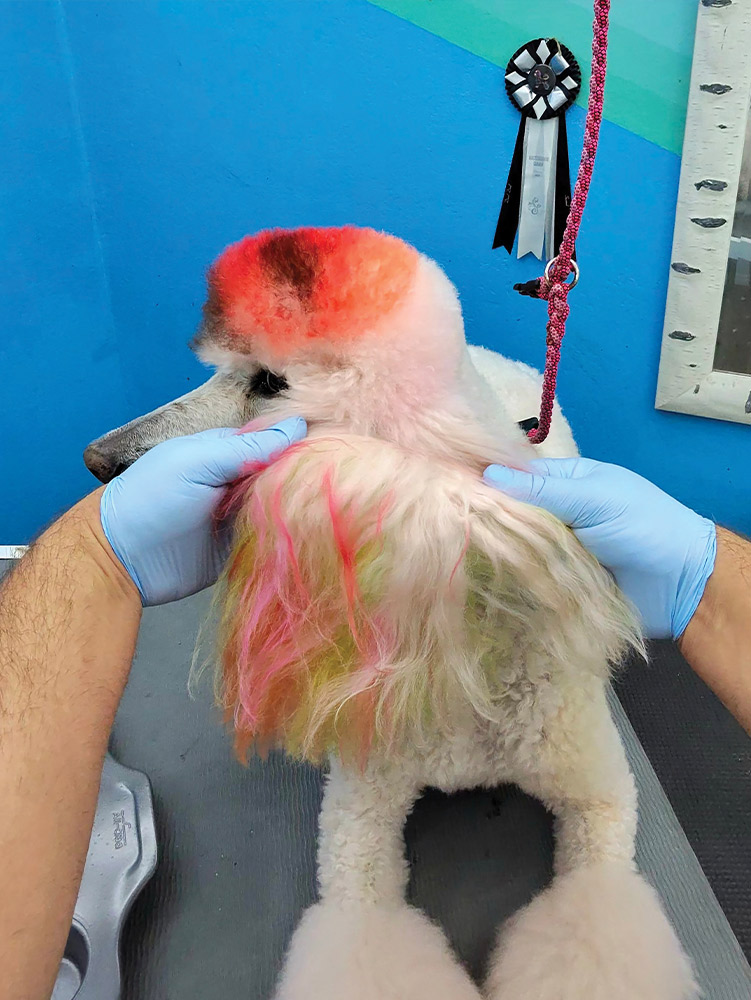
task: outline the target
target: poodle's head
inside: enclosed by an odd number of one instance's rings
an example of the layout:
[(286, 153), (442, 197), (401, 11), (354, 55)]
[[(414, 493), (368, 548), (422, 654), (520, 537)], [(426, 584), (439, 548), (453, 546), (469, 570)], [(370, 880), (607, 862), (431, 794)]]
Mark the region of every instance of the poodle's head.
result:
[[(284, 397), (267, 406), (263, 423), (294, 410), (305, 416), (311, 426), (343, 430), (452, 455), (453, 423), (471, 421), (477, 382), (468, 363), (461, 309), (455, 288), (436, 263), (396, 237), (365, 228), (350, 227), (266, 231), (244, 239), (226, 249), (210, 270), (208, 299), (202, 327), (193, 343), (200, 357), (224, 372), (246, 371)], [(441, 445), (426, 440), (438, 435)]]
[(204, 388), (101, 438), (87, 448), (86, 464), (105, 481), (163, 438), (223, 424), (262, 426), (294, 413), (304, 416), (312, 429), (345, 431), (370, 436), (477, 466), (492, 460), (511, 459), (524, 445), (523, 436), (496, 410), (498, 405), (469, 361), (457, 291), (438, 265), (402, 240), (369, 228), (347, 227), (263, 231), (229, 246), (211, 266), (203, 321), (192, 344), (198, 355), (218, 373)]

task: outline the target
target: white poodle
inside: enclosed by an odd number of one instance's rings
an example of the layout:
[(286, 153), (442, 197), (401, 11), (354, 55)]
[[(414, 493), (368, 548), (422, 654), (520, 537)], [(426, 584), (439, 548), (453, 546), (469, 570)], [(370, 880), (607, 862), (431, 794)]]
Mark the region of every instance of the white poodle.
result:
[[(692, 971), (654, 891), (634, 868), (635, 785), (605, 699), (610, 667), (629, 646), (641, 648), (638, 626), (609, 576), (553, 516), (494, 491), (482, 481), (482, 470), (493, 461), (523, 467), (532, 456), (575, 456), (570, 428), (558, 411), (548, 441), (534, 451), (517, 422), (537, 413), (541, 381), (535, 371), (485, 350), (466, 346), (457, 292), (437, 265), (401, 241), (372, 230), (350, 228), (264, 232), (228, 248), (211, 270), (205, 318), (195, 347), (219, 372), (194, 393), (105, 436), (86, 450), (87, 465), (105, 480), (163, 438), (224, 424), (262, 426), (294, 413), (306, 416), (309, 438), (235, 484), (225, 506), (236, 514), (233, 548), (220, 595), (222, 609), (220, 699), (235, 722), (240, 748), (283, 747), (295, 756), (331, 762), (320, 819), (319, 902), (306, 913), (294, 935), (278, 989), (279, 1000), (475, 1000), (481, 992), (490, 1000), (686, 1000), (697, 995)], [(402, 840), (405, 818), (426, 785), (447, 791), (512, 782), (544, 802), (556, 817), (555, 880), (500, 929), (487, 980), (480, 992), (456, 959), (442, 931), (405, 901), (407, 871)]]

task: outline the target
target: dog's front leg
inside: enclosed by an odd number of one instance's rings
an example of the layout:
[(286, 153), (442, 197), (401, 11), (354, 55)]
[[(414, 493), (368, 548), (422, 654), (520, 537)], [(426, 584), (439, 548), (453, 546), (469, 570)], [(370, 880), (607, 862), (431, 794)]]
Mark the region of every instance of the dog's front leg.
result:
[(404, 850), (403, 829), (406, 818), (420, 792), (420, 784), (409, 762), (388, 765), (375, 762), (360, 771), (356, 765), (345, 767), (337, 760), (332, 760), (320, 816), (318, 862), (319, 891), (322, 900), (345, 904), (350, 900), (358, 905), (365, 903), (398, 904), (404, 900), (408, 874)]
[(516, 763), (515, 780), (530, 793), (541, 799), (556, 816), (555, 878), (552, 884), (502, 928), (485, 991), (492, 1000), (684, 1000), (697, 996), (691, 968), (655, 892), (635, 869), (636, 792), (621, 741), (609, 711), (603, 681), (592, 679), (562, 693), (559, 708), (551, 712), (534, 744), (528, 744)]
[(292, 939), (277, 994), (278, 1000), (481, 1000), (478, 991), (455, 958), (442, 931), (422, 913), (404, 902), (408, 870), (404, 856), (403, 824), (420, 790), (411, 761), (405, 760), (382, 765), (370, 765), (364, 770), (346, 769), (338, 762), (333, 762), (324, 797), (320, 821), (319, 864), (320, 902), (306, 912)]

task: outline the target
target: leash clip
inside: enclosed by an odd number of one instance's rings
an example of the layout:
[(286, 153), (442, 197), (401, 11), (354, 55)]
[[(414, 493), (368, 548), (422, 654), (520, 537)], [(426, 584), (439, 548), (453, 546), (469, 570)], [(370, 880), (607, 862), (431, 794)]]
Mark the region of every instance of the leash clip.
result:
[(535, 278), (522, 283), (517, 283), (513, 285), (513, 289), (522, 295), (534, 298), (540, 298), (540, 294), (541, 278)]
[(539, 429), (539, 418), (535, 416), (524, 420), (518, 421), (518, 425), (525, 434), (529, 436), (530, 432)]

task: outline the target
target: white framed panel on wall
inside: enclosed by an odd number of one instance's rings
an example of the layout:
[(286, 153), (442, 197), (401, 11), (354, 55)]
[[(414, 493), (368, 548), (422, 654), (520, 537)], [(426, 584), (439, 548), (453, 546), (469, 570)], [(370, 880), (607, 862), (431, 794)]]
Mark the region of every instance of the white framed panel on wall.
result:
[(751, 118), (751, 0), (700, 0), (686, 125), (656, 401), (656, 408), (751, 424)]

